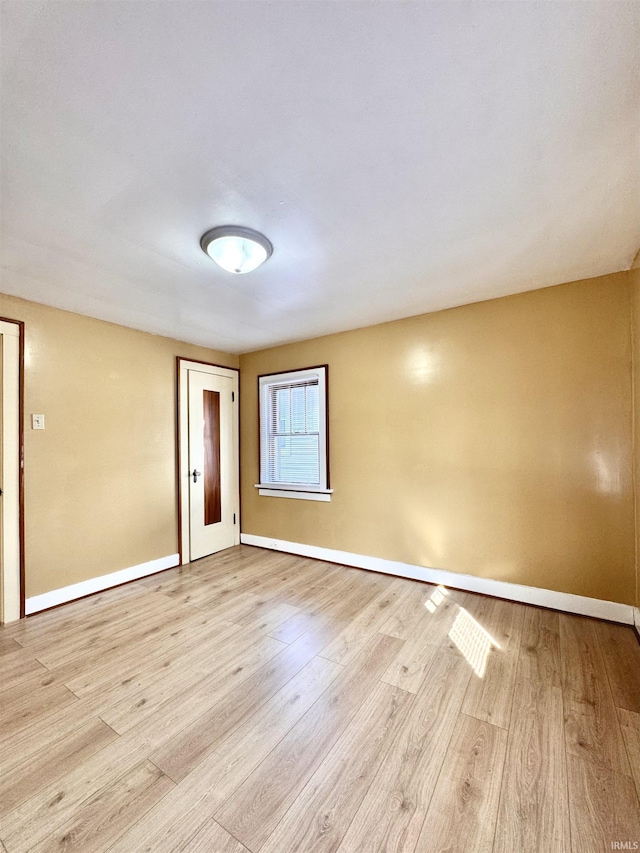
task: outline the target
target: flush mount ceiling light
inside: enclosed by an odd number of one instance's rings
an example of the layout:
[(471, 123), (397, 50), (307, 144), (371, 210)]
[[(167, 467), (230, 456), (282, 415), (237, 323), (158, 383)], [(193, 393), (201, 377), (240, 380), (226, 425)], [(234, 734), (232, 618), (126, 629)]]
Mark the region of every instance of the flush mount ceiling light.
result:
[(253, 271), (271, 256), (273, 248), (269, 240), (263, 235), (258, 232), (248, 228), (237, 226), (220, 226), (210, 230), (203, 235), (200, 242), (203, 251), (225, 270), (235, 274), (247, 273)]

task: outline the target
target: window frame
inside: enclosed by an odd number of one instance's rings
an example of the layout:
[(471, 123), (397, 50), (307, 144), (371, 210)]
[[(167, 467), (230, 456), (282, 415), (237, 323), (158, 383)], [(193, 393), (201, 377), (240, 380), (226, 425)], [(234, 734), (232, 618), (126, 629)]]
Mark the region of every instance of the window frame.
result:
[[(329, 432), (328, 365), (324, 364), (290, 370), (258, 375), (258, 459), (259, 483), (255, 484), (260, 496), (279, 497), (330, 502), (333, 491), (330, 487), (329, 442)], [(319, 485), (309, 484), (276, 483), (267, 481), (262, 460), (267, 458), (263, 451), (267, 436), (269, 414), (266, 389), (271, 385), (302, 380), (312, 377), (318, 377), (319, 437)]]

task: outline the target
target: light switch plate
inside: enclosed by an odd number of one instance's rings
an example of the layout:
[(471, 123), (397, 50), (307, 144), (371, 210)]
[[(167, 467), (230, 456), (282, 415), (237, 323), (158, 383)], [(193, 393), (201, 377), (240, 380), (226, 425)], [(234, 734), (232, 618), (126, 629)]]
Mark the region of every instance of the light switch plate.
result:
[(32, 429), (37, 430), (45, 430), (45, 418), (44, 414), (32, 414)]

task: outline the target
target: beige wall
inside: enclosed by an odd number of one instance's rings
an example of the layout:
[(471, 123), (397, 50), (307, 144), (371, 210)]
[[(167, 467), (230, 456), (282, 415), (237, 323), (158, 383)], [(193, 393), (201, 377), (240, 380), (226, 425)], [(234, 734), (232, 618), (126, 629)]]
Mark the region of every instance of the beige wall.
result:
[[(635, 471), (640, 484), (640, 412), (640, 269), (635, 271), (541, 290), (242, 356), (242, 531), (629, 603), (640, 593), (640, 565), (634, 561), (631, 364), (633, 340), (636, 424)], [(175, 451), (175, 355), (238, 366), (238, 357), (131, 330), (0, 294), (0, 316), (26, 322), (25, 449), (27, 596), (34, 595), (170, 554), (177, 550)], [(331, 469), (334, 494), (331, 504), (259, 497), (252, 485), (258, 481), (257, 374), (327, 362), (330, 366)], [(31, 430), (30, 413), (45, 413), (46, 431)], [(631, 336), (629, 304), (636, 322)]]
[[(549, 288), (241, 356), (242, 420), (242, 528), (245, 532), (627, 603), (635, 598), (629, 273)], [(258, 497), (257, 374), (329, 363), (332, 503)]]
[[(28, 597), (175, 553), (177, 549), (177, 529), (175, 355), (237, 366), (237, 357), (110, 324), (7, 296), (0, 296), (0, 316), (25, 322), (25, 465), (26, 593)], [(31, 413), (45, 413), (45, 431), (31, 430)]]
[(636, 525), (636, 606), (640, 607), (640, 253), (638, 253), (629, 275), (630, 279), (632, 318), (633, 377), (634, 444), (634, 466)]

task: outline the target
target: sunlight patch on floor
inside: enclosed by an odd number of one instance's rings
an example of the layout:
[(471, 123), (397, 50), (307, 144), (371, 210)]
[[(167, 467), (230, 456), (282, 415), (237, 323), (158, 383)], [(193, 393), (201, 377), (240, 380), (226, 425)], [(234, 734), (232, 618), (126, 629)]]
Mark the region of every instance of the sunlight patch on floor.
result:
[(447, 589), (440, 584), (433, 592), (429, 599), (425, 603), (425, 607), (432, 613), (434, 612), (448, 594), (449, 594)]
[(465, 608), (461, 607), (449, 632), (449, 636), (470, 665), (477, 677), (483, 678), (486, 670), (488, 655), (492, 648), (500, 648), (499, 644), (492, 637), (468, 612)]

